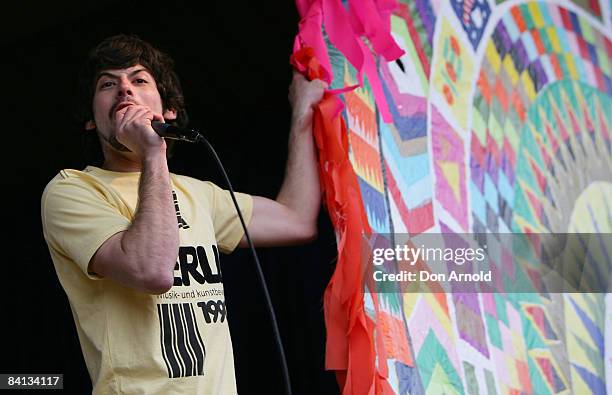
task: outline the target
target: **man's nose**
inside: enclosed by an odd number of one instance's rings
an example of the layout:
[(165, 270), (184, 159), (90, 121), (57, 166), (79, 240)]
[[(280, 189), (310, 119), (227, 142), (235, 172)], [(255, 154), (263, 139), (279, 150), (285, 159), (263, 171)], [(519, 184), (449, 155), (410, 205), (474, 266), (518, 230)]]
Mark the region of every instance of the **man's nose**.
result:
[(119, 97), (126, 96), (132, 96), (133, 94), (132, 90), (132, 86), (128, 78), (122, 78), (119, 82), (119, 88), (117, 93)]

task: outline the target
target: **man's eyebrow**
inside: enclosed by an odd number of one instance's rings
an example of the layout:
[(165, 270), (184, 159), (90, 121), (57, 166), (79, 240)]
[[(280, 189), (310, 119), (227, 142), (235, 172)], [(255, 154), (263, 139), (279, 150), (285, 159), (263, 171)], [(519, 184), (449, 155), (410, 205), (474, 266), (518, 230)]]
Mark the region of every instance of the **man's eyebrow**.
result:
[[(103, 77), (107, 77), (115, 79), (119, 78), (120, 74), (112, 74), (114, 73), (103, 71), (105, 72), (100, 72), (97, 77), (96, 81), (98, 81)], [(147, 69), (144, 68), (140, 68), (133, 71), (128, 74), (128, 78), (130, 78), (139, 73), (144, 71), (145, 72), (149, 73)]]

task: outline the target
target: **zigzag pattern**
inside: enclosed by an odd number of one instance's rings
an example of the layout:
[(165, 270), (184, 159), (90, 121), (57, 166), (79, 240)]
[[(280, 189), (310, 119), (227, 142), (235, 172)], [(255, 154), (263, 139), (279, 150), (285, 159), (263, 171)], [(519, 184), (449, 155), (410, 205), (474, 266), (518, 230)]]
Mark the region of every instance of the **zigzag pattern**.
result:
[[(390, 387), (378, 386), (370, 390), (403, 394), (532, 394), (605, 393), (603, 300), (597, 295), (566, 295), (549, 293), (549, 284), (538, 275), (540, 254), (547, 253), (538, 233), (561, 232), (612, 232), (612, 115), (610, 111), (612, 88), (612, 48), (609, 25), (605, 35), (580, 14), (556, 3), (530, 1), (509, 7), (489, 1), (454, 1), (402, 0), (389, 19), (394, 42), (406, 52), (397, 61), (377, 58), (378, 77), (393, 123), (382, 122), (378, 109), (381, 94), (374, 95), (367, 77), (362, 87), (343, 94), (350, 153), (371, 231), (388, 234), (381, 243), (389, 247), (400, 232), (414, 238), (424, 232), (470, 232), (486, 234), (477, 242), (491, 246), (492, 293), (471, 294), (441, 293), (436, 285), (428, 285), (430, 293), (399, 294), (392, 284), (369, 284), (362, 299), (373, 329), (377, 376)], [(335, 74), (333, 88), (355, 85), (357, 73), (328, 42)], [(499, 233), (528, 233), (524, 251), (503, 248)], [(597, 17), (603, 16), (597, 0), (575, 2)], [(612, 254), (602, 246), (591, 260)], [(383, 267), (386, 274), (398, 269), (391, 263)], [(598, 275), (586, 272), (579, 275), (592, 278)], [(533, 293), (517, 293), (529, 286)], [(343, 2), (350, 11), (351, 0)]]

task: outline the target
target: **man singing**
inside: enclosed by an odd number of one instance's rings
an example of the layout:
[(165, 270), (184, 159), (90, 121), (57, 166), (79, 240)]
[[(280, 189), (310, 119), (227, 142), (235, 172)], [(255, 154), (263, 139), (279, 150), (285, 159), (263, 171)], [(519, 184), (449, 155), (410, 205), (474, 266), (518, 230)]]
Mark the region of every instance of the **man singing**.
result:
[[(42, 197), (42, 218), (44, 233), (58, 277), (68, 297), (95, 394), (122, 393), (173, 394), (236, 394), (232, 347), (226, 316), (222, 278), (219, 267), (219, 252), (229, 253), (238, 246), (246, 246), (245, 236), (228, 192), (211, 183), (168, 172), (167, 143), (151, 127), (152, 120), (185, 126), (187, 117), (181, 88), (170, 57), (135, 36), (119, 35), (106, 39), (92, 50), (83, 69), (83, 121), (88, 133), (97, 133), (104, 160), (101, 167), (89, 166), (82, 170), (64, 169), (48, 183)], [(286, 176), (276, 200), (242, 194), (236, 196), (255, 246), (286, 245), (310, 241), (316, 237), (316, 221), (320, 205), (320, 192), (312, 130), (313, 105), (321, 99), (326, 85), (320, 80), (309, 81), (294, 73), (289, 96), (293, 108)]]

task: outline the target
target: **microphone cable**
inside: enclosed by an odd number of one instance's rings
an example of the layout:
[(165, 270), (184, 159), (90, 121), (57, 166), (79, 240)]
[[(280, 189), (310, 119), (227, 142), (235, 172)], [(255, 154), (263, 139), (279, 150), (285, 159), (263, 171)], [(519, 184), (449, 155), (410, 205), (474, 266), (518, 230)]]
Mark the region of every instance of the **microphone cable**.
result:
[(214, 158), (219, 169), (222, 174), (230, 193), (232, 200), (237, 212), (245, 234), (255, 265), (256, 270), (264, 295), (266, 301), (266, 305), (271, 321), (275, 340), (279, 357), (281, 363), (285, 392), (288, 395), (292, 394), (288, 369), (287, 363), (274, 310), (259, 259), (249, 234), (240, 209), (238, 205), (232, 185), (219, 157), (210, 143), (197, 131), (193, 130), (194, 135), (191, 141), (200, 142), (206, 145), (207, 148)]

